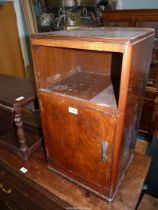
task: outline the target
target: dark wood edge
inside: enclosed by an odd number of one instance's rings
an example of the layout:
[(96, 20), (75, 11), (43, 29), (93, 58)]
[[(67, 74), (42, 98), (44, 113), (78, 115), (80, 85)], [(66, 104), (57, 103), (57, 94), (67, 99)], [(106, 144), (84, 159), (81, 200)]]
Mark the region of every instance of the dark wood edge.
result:
[[(116, 38), (112, 38), (108, 37), (107, 38), (103, 37), (104, 38), (99, 37), (87, 36), (80, 37), (72, 36), (71, 37), (62, 35), (56, 35), (58, 34), (53, 35), (53, 33), (43, 33), (31, 34), (30, 37), (32, 44), (34, 39), (38, 40), (43, 39), (47, 39), (47, 41), (54, 40), (63, 41), (61, 40), (74, 41), (88, 41), (89, 43), (94, 42), (111, 43), (126, 44), (130, 44), (142, 39), (148, 36), (150, 36), (154, 35), (154, 31), (156, 30), (149, 28), (141, 28), (142, 32), (143, 31), (147, 33), (141, 35), (137, 38), (130, 38), (132, 39), (126, 38), (121, 38), (117, 37), (117, 41)], [(103, 28), (107, 28), (111, 29), (113, 27), (100, 27)], [(130, 29), (136, 30), (138, 29), (134, 27)], [(123, 26), (122, 28), (125, 29)], [(130, 28), (128, 27), (127, 27), (128, 29)], [(119, 27), (117, 28), (119, 29)], [(121, 26), (120, 28), (121, 30)]]
[[(44, 189), (28, 178), (23, 174), (23, 181), (27, 184), (33, 186), (33, 188), (42, 194), (46, 195), (46, 197), (47, 197), (53, 202), (54, 202), (65, 209), (73, 207), (71, 205), (65, 202), (58, 197), (54, 194), (51, 191), (51, 193)], [(0, 164), (4, 169), (17, 178), (18, 179), (16, 180), (21, 179), (21, 172), (20, 172), (16, 169), (14, 168), (12, 171), (12, 165), (9, 164), (9, 163), (2, 160), (0, 160)]]

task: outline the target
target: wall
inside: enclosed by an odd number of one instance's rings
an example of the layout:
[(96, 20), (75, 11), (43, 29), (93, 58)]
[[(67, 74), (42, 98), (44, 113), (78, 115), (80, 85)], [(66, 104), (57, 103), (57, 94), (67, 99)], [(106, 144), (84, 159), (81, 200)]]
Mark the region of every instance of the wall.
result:
[(119, 6), (120, 4), (119, 9), (154, 9), (158, 8), (158, 0), (118, 0), (118, 1)]

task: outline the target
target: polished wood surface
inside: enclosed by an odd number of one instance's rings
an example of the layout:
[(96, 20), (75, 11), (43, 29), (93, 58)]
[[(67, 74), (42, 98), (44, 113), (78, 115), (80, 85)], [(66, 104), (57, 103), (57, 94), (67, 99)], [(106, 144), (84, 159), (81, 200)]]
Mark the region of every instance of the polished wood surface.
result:
[(1, 57), (0, 66), (0, 74), (3, 74), (15, 76), (22, 78), (26, 77), (25, 76), (24, 63), (22, 56), (18, 31), (17, 27), (17, 23), (13, 2), (0, 2), (0, 32), (1, 30), (0, 37), (0, 59)]
[(103, 25), (106, 26), (124, 26), (119, 24), (121, 23), (122, 24), (126, 22), (127, 22), (127, 26), (126, 24), (125, 26), (135, 27), (138, 22), (143, 23), (141, 22), (145, 22), (149, 24), (153, 22), (155, 22), (155, 24), (157, 24), (158, 18), (158, 9), (133, 9), (129, 10), (117, 10), (107, 11), (103, 12), (103, 16), (102, 21), (103, 19)]
[[(5, 126), (0, 126), (0, 136), (1, 140), (0, 142), (1, 146), (5, 146), (6, 148), (10, 149), (19, 155), (24, 159), (26, 160), (33, 151), (35, 148), (39, 147), (40, 143), (40, 138), (39, 136), (32, 133), (26, 135), (23, 124), (22, 116), (22, 112), (21, 111), (24, 106), (30, 104), (28, 103), (34, 102), (36, 98), (35, 91), (33, 86), (33, 82), (25, 79), (19, 78), (12, 76), (4, 75), (0, 75), (0, 112), (1, 120), (5, 120), (0, 122), (2, 123), (6, 123)], [(26, 137), (31, 138), (32, 140), (28, 142), (27, 141)]]
[(148, 82), (146, 88), (145, 98), (140, 123), (139, 130), (140, 134), (148, 137), (148, 139), (153, 137), (154, 136), (153, 129), (151, 128), (156, 127), (155, 121), (151, 120), (153, 119), (155, 115), (154, 111), (155, 103), (155, 98), (157, 97), (158, 93), (158, 42), (157, 38), (158, 34), (157, 35), (158, 21), (158, 10), (156, 9), (139, 9), (137, 10), (121, 10), (109, 11), (103, 12), (103, 16), (102, 20), (104, 26), (117, 27), (135, 27), (150, 28), (154, 28), (155, 30), (155, 39), (153, 47), (153, 52), (152, 57), (149, 74), (148, 77)]
[[(144, 93), (148, 75), (148, 73), (147, 69), (149, 70), (150, 63), (152, 50), (151, 42), (150, 38), (148, 41), (142, 41), (136, 45), (134, 45), (131, 51), (132, 55), (131, 56), (132, 60), (130, 65), (127, 58), (126, 62), (127, 61), (128, 62), (125, 66), (126, 71), (129, 64), (130, 66), (131, 64), (131, 72), (129, 76), (125, 70), (124, 69), (125, 74), (124, 81), (128, 82), (127, 81), (127, 78), (129, 78), (128, 89), (126, 93), (122, 94), (122, 98), (124, 98), (127, 93), (127, 100), (125, 105), (124, 110), (126, 109), (126, 112), (124, 112), (124, 119), (123, 126), (124, 127), (120, 128), (121, 125), (119, 123), (119, 130), (123, 130), (122, 136), (124, 144), (121, 149), (117, 154), (119, 159), (119, 157), (121, 157), (119, 169), (120, 171), (120, 177), (121, 175), (121, 171), (125, 169), (127, 164), (128, 159), (123, 157), (130, 157), (130, 154), (134, 148), (135, 142), (132, 136), (136, 136), (136, 135), (140, 120)], [(123, 83), (124, 86), (121, 88), (125, 89), (125, 84), (126, 83)], [(123, 111), (123, 107), (119, 108)], [(123, 104), (124, 100), (120, 102)], [(146, 63), (143, 61), (146, 60)]]
[(77, 72), (72, 75), (69, 76), (64, 79), (59, 81), (52, 85), (46, 87), (51, 91), (52, 91), (56, 92), (60, 94), (64, 94), (69, 95), (73, 97), (77, 97), (83, 99), (90, 100), (104, 90), (105, 90), (106, 93), (107, 86), (108, 88), (111, 83), (111, 79), (109, 77), (111, 76), (106, 76), (99, 74), (84, 72)]
[[(142, 100), (151, 58), (152, 48), (154, 33), (152, 29), (133, 29), (121, 28), (115, 29), (102, 27), (102, 28), (70, 30), (71, 31), (61, 31), (52, 33), (31, 35), (31, 41), (34, 65), (37, 88), (37, 92), (39, 100), (44, 138), (49, 166), (51, 170), (57, 173), (100, 196), (102, 198), (112, 202), (125, 173), (128, 167), (132, 157), (135, 140), (137, 123), (142, 106)], [(90, 59), (91, 53), (96, 60), (96, 62)], [(91, 63), (95, 64), (93, 69)], [(100, 60), (101, 63), (97, 65)]]
[[(109, 185), (111, 160), (113, 146), (114, 131), (116, 128), (116, 123), (117, 119), (108, 115), (90, 109), (73, 103), (73, 107), (78, 110), (79, 116), (72, 115), (67, 111), (72, 104), (66, 101), (63, 101), (63, 98), (54, 98), (51, 96), (41, 92), (39, 96), (40, 96), (41, 107), (45, 140), (48, 153), (48, 157), (53, 168), (58, 169), (64, 174), (72, 178), (81, 182), (86, 186), (87, 185), (93, 188), (97, 188), (100, 192), (109, 190), (105, 188)], [(101, 161), (101, 144), (108, 141), (108, 153), (107, 151), (108, 161)], [(49, 141), (52, 132), (53, 134), (53, 141)], [(63, 132), (59, 132), (59, 128), (61, 128)], [(105, 185), (104, 189), (101, 188)], [(47, 110), (52, 110), (48, 112)], [(63, 140), (68, 139), (65, 141)]]
[[(6, 189), (9, 194), (3, 191), (0, 186), (0, 207), (5, 204), (6, 206), (6, 200), (9, 205), (16, 207), (17, 210), (22, 209), (26, 207), (30, 210), (34, 209), (43, 210), (55, 210), (66, 209), (70, 208), (77, 209), (84, 208), (94, 210), (103, 210), (107, 209), (112, 210), (121, 210), (123, 209), (134, 210), (137, 204), (151, 161), (150, 157), (138, 154), (135, 154), (134, 158), (124, 179), (120, 189), (118, 193), (114, 202), (110, 204), (100, 199), (96, 196), (92, 194), (88, 194), (87, 191), (77, 186), (57, 175), (53, 173), (48, 170), (48, 164), (42, 151), (36, 151), (27, 162), (22, 160), (17, 156), (11, 153), (7, 150), (0, 148), (0, 180), (1, 186)], [(20, 171), (22, 166), (28, 170), (25, 174)], [(4, 210), (9, 208), (4, 207)]]
[(138, 41), (136, 40), (144, 37), (144, 36), (153, 34), (151, 29), (142, 29), (136, 28), (138, 29), (133, 28), (124, 30), (124, 28), (120, 28), (119, 30), (113, 29), (109, 29), (105, 27), (100, 27), (99, 29), (97, 28), (86, 28), (75, 30), (63, 30), (51, 33), (39, 34), (30, 36), (33, 38), (37, 38), (37, 39), (41, 37), (43, 39), (48, 39), (48, 40), (53, 38), (54, 39), (60, 40), (61, 39), (67, 40), (71, 40), (73, 39), (74, 41), (79, 39), (83, 41), (89, 41), (89, 36), (91, 39), (91, 41), (100, 41), (103, 43), (108, 43), (112, 41), (114, 43), (132, 43)]

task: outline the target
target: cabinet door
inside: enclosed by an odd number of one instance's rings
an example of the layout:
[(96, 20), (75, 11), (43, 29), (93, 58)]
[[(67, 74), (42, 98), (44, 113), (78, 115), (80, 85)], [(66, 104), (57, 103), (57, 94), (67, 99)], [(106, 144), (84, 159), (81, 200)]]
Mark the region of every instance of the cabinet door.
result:
[(61, 98), (57, 100), (52, 95), (40, 93), (40, 101), (42, 118), (44, 133), (44, 138), (48, 154), (48, 158), (51, 162), (53, 166), (60, 170), (61, 169), (68, 175), (72, 174), (75, 178), (78, 177), (98, 185), (101, 186), (107, 182), (109, 178), (108, 173), (110, 169), (111, 165), (111, 160), (113, 137), (116, 123), (116, 119), (110, 116), (96, 110), (77, 105), (75, 100), (73, 104)]

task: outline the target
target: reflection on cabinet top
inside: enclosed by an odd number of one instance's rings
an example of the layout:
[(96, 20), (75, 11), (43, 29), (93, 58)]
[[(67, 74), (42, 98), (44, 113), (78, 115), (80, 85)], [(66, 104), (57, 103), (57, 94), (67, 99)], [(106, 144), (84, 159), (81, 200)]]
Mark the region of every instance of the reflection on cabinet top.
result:
[[(145, 36), (150, 35), (152, 34), (154, 30), (146, 28), (140, 28), (142, 29), (136, 28), (129, 28), (131, 29), (125, 28), (112, 28), (100, 27), (98, 28), (83, 28), (72, 30), (64, 30), (51, 33), (47, 33), (35, 34), (31, 36), (31, 38), (50, 39), (56, 40), (57, 39), (84, 41), (102, 42), (113, 43), (117, 43), (126, 44), (135, 42), (141, 39)], [(38, 40), (37, 42), (33, 42), (33, 44), (38, 44)], [(44, 41), (43, 44), (45, 44)], [(71, 47), (73, 46), (68, 46)]]

